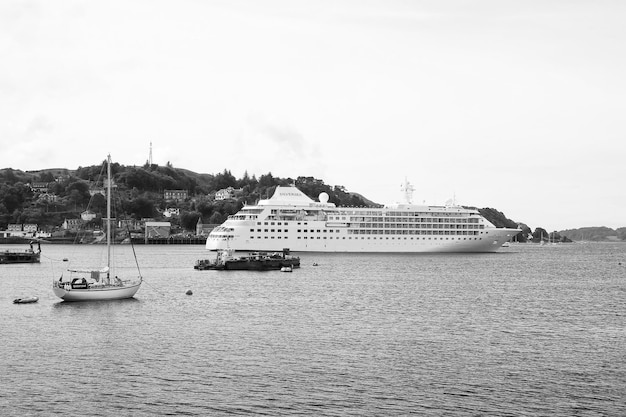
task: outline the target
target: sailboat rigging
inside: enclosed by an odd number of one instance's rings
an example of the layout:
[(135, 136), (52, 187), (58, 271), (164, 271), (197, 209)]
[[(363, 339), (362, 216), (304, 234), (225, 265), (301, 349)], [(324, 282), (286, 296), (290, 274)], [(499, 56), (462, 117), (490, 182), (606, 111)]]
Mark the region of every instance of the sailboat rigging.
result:
[(112, 182), (111, 175), (111, 156), (107, 155), (106, 212), (106, 243), (107, 247), (106, 260), (106, 266), (97, 268), (68, 269), (70, 276), (70, 280), (64, 280), (63, 276), (58, 280), (53, 280), (53, 293), (65, 301), (80, 301), (113, 300), (132, 298), (139, 289), (143, 280), (140, 271), (138, 278), (123, 280), (117, 277), (111, 278), (111, 195)]

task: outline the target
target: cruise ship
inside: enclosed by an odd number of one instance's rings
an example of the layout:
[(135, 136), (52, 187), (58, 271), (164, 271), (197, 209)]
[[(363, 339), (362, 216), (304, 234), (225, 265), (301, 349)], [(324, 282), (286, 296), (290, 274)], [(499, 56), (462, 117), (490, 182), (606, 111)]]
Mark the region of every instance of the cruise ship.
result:
[[(329, 201), (329, 196), (325, 193), (319, 194), (319, 201), (315, 201), (295, 187), (278, 186), (271, 198), (259, 201), (256, 205), (246, 205), (211, 232), (206, 241), (206, 248), (210, 250), (261, 251), (280, 251), (287, 247), (293, 252), (397, 253), (478, 252), (495, 252), (521, 230), (506, 228), (497, 228), (482, 216), (478, 210), (455, 205), (436, 206), (411, 204), (407, 192), (407, 203), (379, 208), (355, 207), (338, 207)], [(409, 185), (405, 190), (413, 190)]]

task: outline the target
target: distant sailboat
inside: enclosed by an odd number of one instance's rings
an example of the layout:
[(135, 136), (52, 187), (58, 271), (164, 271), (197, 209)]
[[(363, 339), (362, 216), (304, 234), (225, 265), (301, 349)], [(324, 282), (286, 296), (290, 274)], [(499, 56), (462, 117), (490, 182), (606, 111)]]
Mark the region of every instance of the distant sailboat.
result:
[(143, 280), (140, 272), (138, 278), (123, 280), (117, 277), (111, 278), (111, 180), (111, 156), (107, 155), (107, 196), (106, 241), (107, 249), (106, 266), (95, 268), (68, 269), (70, 276), (70, 280), (64, 280), (63, 276), (58, 280), (53, 280), (53, 291), (55, 295), (66, 301), (81, 301), (114, 300), (132, 298), (140, 287)]

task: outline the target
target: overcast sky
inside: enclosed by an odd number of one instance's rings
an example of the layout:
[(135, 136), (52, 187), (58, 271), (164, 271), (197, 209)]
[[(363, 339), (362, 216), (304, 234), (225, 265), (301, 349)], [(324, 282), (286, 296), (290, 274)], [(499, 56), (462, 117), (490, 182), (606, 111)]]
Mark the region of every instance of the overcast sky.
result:
[(0, 167), (26, 170), (97, 165), (111, 152), (113, 160), (125, 165), (144, 165), (152, 143), (153, 162), (213, 174), (229, 169), (234, 176), (272, 174), (277, 177), (314, 176), (329, 185), (341, 185), (378, 203), (391, 204), (401, 200), (400, 187), (406, 177), (415, 186), (414, 203), (443, 204), (454, 197), (460, 204), (497, 208), (511, 219), (550, 231), (587, 226), (626, 227), (626, 1), (389, 0), (225, 1), (162, 0), (52, 1), (0, 1)]

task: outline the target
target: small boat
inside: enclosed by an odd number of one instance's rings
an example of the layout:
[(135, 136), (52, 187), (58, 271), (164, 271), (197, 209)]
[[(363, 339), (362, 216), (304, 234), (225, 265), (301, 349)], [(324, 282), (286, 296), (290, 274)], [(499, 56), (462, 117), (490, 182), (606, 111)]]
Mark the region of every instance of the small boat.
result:
[(280, 271), (283, 272), (291, 272), (293, 271), (292, 267), (288, 266), (283, 266), (285, 267), (281, 267)]
[(32, 297), (26, 297), (14, 299), (13, 303), (16, 304), (22, 304), (35, 303), (38, 301), (38, 297), (34, 296), (30, 296)]
[(108, 154), (107, 161), (107, 182), (106, 231), (106, 266), (94, 268), (69, 268), (70, 277), (66, 280), (63, 276), (58, 280), (53, 280), (53, 290), (54, 294), (65, 301), (87, 301), (116, 300), (132, 298), (139, 289), (143, 280), (136, 257), (135, 261), (138, 271), (138, 277), (123, 280), (117, 276), (111, 278), (111, 228), (112, 217), (111, 212), (111, 158)]
[(197, 261), (194, 267), (197, 270), (254, 270), (258, 271), (271, 270), (282, 270), (282, 268), (287, 267), (292, 269), (300, 267), (300, 258), (289, 255), (289, 249), (283, 249), (282, 253), (278, 252), (269, 253), (265, 252), (254, 252), (250, 253), (246, 256), (235, 256), (232, 249), (217, 250), (217, 256), (215, 260), (206, 259)]

